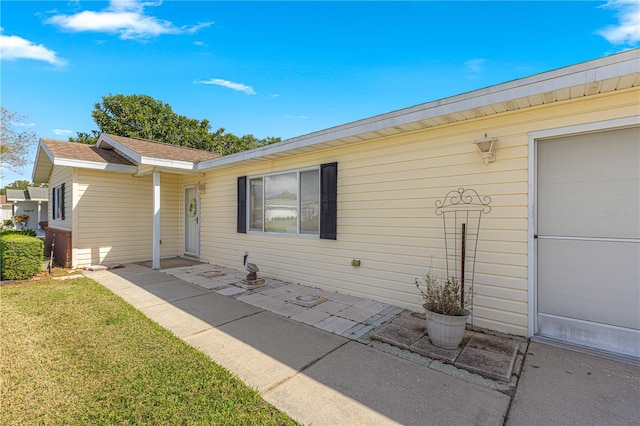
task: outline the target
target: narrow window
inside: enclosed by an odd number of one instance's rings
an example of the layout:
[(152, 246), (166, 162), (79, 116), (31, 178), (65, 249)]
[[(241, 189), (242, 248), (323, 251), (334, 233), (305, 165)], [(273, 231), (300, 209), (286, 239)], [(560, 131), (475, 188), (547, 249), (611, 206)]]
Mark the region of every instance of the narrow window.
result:
[(264, 232), (291, 233), (297, 233), (297, 174), (296, 172), (266, 176), (264, 179)]
[(250, 229), (254, 231), (263, 231), (263, 182), (263, 178), (250, 179)]
[(307, 234), (318, 234), (320, 221), (319, 197), (320, 193), (319, 184), (319, 170), (309, 170), (300, 172), (300, 233)]
[(65, 220), (65, 185), (61, 184), (62, 185), (57, 186), (52, 189), (52, 219), (57, 220)]

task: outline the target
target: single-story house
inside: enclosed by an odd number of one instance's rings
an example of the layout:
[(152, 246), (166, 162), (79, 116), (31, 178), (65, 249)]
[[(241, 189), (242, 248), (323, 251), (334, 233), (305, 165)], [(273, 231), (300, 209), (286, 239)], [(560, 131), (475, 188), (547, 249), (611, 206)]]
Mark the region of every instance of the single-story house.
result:
[(435, 204), (460, 188), (473, 190), (492, 207), (482, 217), (473, 255), (473, 326), (516, 335), (547, 338), (640, 359), (640, 49), (626, 52), (334, 127), (249, 151), (226, 156), (139, 139), (103, 134), (95, 147), (41, 139), (33, 171), (33, 182), (49, 182), (49, 232), (67, 237), (68, 263), (77, 267), (107, 262), (131, 262), (151, 259), (158, 269), (161, 257), (188, 256), (227, 267), (241, 268), (245, 250), (263, 275), (365, 297), (420, 311), (421, 305), (414, 282), (432, 265), (442, 269), (447, 255), (442, 219)]
[(48, 201), (48, 188), (28, 187), (27, 190), (7, 189), (6, 193), (8, 201), (12, 203), (12, 216), (18, 216), (25, 215), (29, 217), (24, 226), (16, 225), (21, 228), (31, 229), (41, 233), (40, 222), (47, 221)]
[(13, 203), (7, 201), (6, 194), (0, 194), (0, 217), (2, 221), (12, 221), (13, 213)]

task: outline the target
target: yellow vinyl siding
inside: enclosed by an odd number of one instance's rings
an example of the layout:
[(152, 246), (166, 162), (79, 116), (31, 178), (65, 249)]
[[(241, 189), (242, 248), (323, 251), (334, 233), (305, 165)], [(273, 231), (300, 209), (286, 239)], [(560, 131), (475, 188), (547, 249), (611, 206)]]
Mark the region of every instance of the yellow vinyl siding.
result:
[[(153, 187), (152, 176), (134, 177), (128, 174), (79, 169), (78, 174), (78, 204), (79, 212), (76, 228), (77, 236), (77, 265), (81, 266), (93, 264), (150, 260), (152, 256), (153, 196)], [(161, 174), (161, 258), (177, 256), (179, 251), (179, 215), (178, 176), (169, 174)]]
[[(416, 310), (422, 310), (413, 279), (424, 274), (433, 259), (434, 266), (442, 266), (444, 257), (442, 218), (435, 214), (435, 202), (459, 187), (473, 188), (482, 196), (491, 196), (492, 212), (482, 218), (475, 271), (474, 326), (521, 335), (527, 335), (528, 173), (528, 135), (532, 131), (637, 115), (638, 88), (527, 109), (339, 147), (277, 160), (267, 160), (246, 165), (213, 170), (200, 180), (208, 187), (202, 201), (201, 257), (212, 263), (238, 268), (242, 267), (242, 253), (246, 250), (264, 275), (322, 288), (368, 297)], [(254, 233), (236, 234), (237, 177), (300, 169), (334, 161), (338, 161), (338, 228), (336, 241), (322, 240), (317, 237)], [(486, 134), (498, 138), (496, 161), (486, 167), (473, 142)], [(361, 268), (350, 267), (351, 259), (361, 259)]]
[(49, 181), (49, 200), (52, 200), (52, 189), (65, 183), (65, 220), (53, 220), (53, 202), (48, 203), (48, 211), (47, 215), (48, 219), (48, 226), (57, 229), (69, 231), (72, 231), (73, 221), (73, 169), (69, 167), (59, 166), (54, 166)]

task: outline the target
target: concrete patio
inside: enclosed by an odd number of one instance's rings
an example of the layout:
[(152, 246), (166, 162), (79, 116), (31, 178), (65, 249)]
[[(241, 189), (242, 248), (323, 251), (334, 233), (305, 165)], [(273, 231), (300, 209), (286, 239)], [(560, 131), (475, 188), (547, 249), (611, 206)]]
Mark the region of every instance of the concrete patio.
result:
[(400, 308), (369, 300), (330, 292), (268, 278), (261, 287), (251, 288), (242, 282), (245, 272), (179, 259), (162, 261), (162, 272), (131, 264), (118, 269), (86, 272), (87, 276), (99, 282), (152, 319), (206, 354), (260, 392), (266, 400), (303, 423), (324, 425), (355, 424), (636, 424), (640, 413), (640, 367), (519, 339), (471, 332), (467, 334), (464, 346), (455, 351), (445, 351), (432, 347), (424, 335), (424, 319)]
[(481, 384), (490, 388), (509, 393), (514, 389), (527, 345), (526, 339), (504, 337), (468, 331), (460, 347), (455, 350), (445, 350), (432, 345), (426, 333), (426, 322), (423, 316), (402, 308), (363, 298), (323, 290), (266, 277), (261, 287), (251, 288), (242, 282), (245, 272), (208, 264), (181, 265), (182, 260), (171, 260), (167, 259), (162, 272), (204, 288), (278, 315), (396, 355), (419, 363), (435, 370)]

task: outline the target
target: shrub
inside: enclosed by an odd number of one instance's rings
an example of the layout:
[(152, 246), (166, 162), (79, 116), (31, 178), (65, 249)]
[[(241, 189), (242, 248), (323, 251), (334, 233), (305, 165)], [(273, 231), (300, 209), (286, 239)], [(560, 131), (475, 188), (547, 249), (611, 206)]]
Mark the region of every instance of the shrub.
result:
[(15, 280), (26, 279), (30, 278), (41, 271), (44, 254), (44, 242), (40, 239), (30, 236), (14, 234), (0, 236), (0, 271), (3, 279)]
[(23, 235), (33, 237), (35, 237), (37, 232), (31, 229), (24, 229), (20, 230), (3, 230), (0, 235)]

